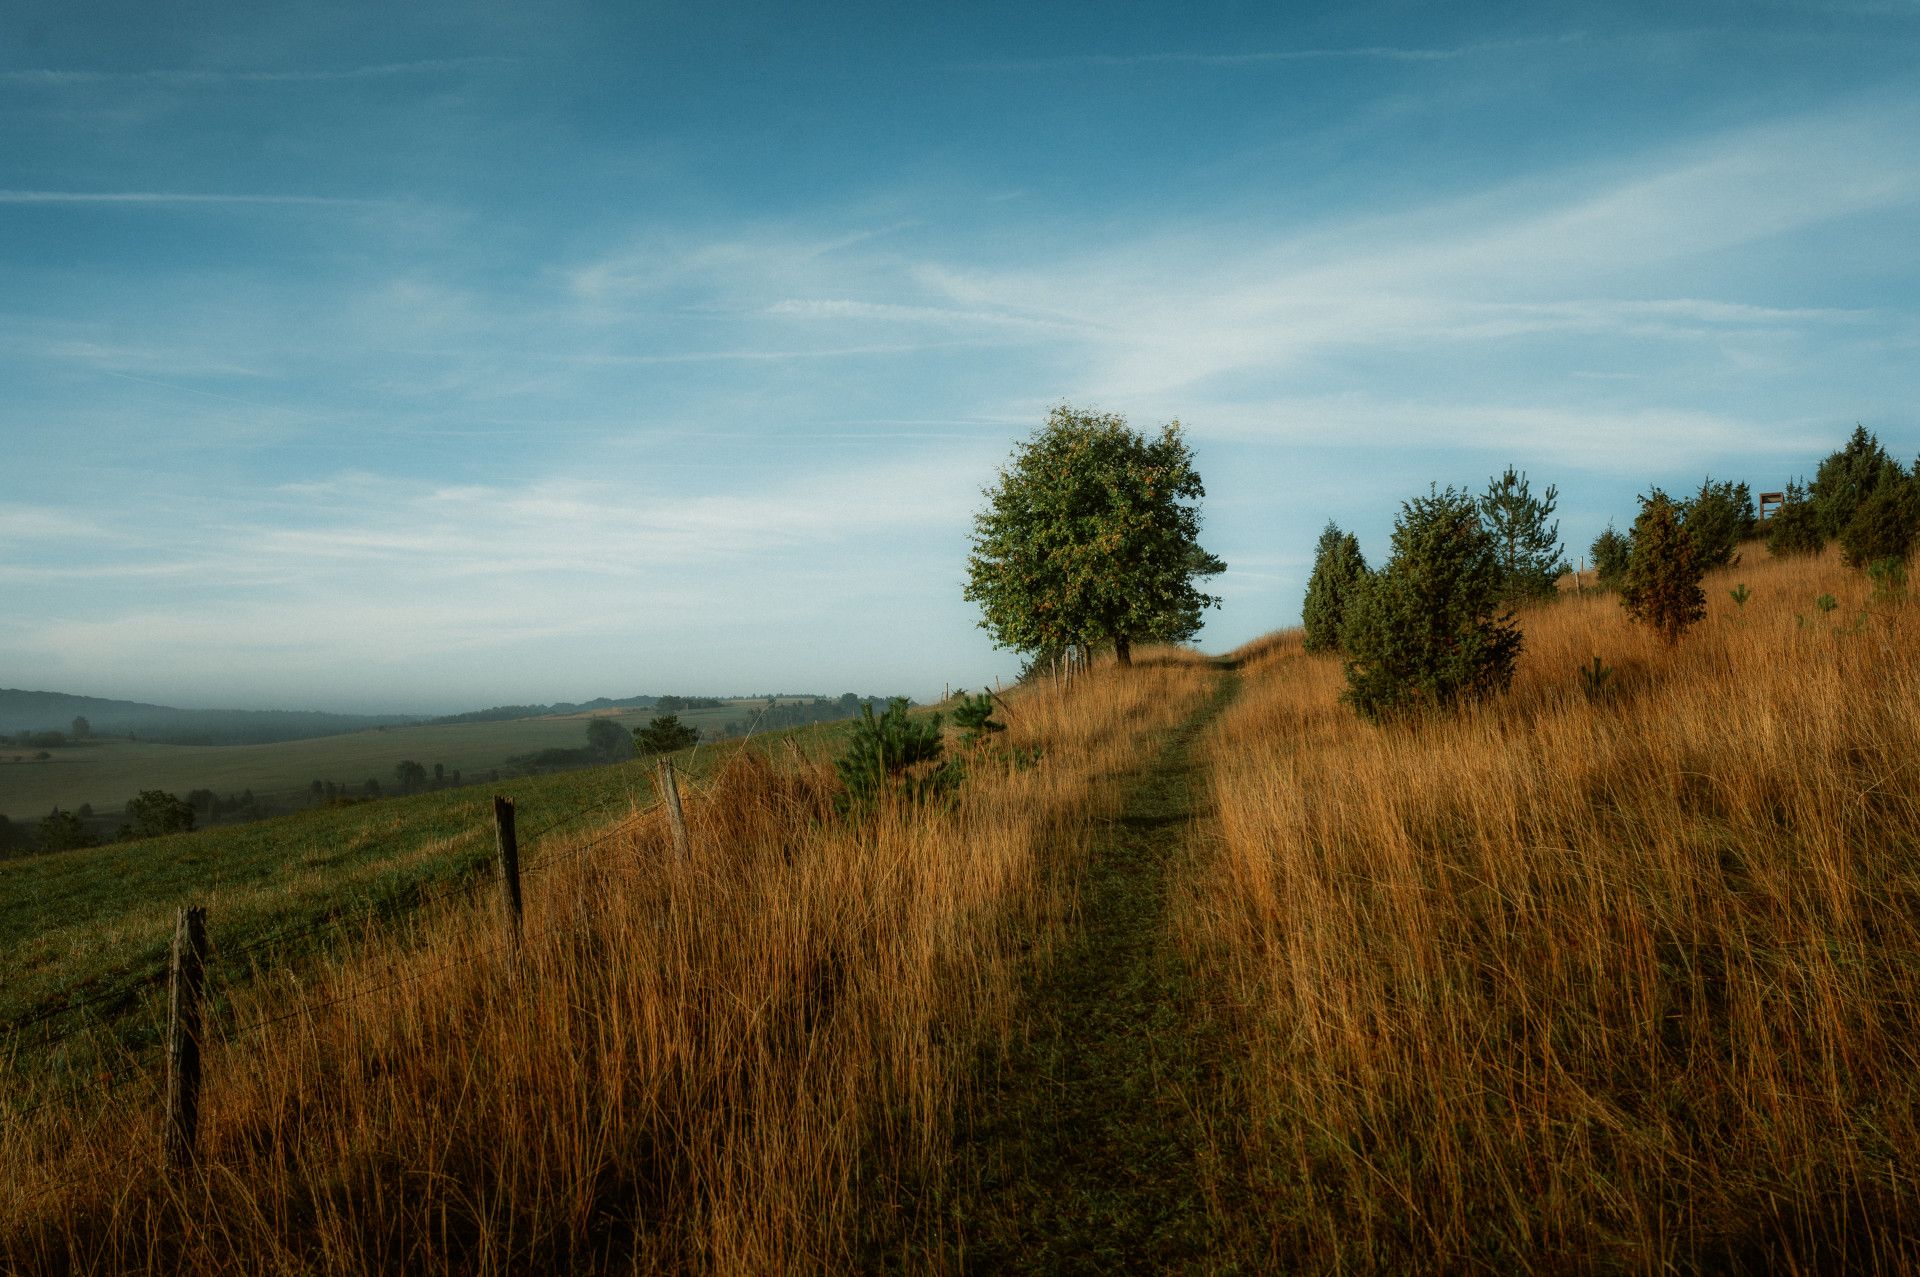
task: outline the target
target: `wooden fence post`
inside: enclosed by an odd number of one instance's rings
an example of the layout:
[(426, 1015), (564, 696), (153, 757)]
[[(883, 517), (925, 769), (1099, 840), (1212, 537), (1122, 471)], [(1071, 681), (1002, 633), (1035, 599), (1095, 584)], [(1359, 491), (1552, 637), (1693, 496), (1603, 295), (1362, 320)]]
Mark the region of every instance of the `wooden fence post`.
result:
[(206, 955), (205, 910), (199, 906), (187, 906), (179, 910), (171, 954), (169, 1014), (166, 1150), (168, 1162), (177, 1169), (189, 1166), (194, 1158), (201, 1083), (201, 1007)]
[(515, 810), (513, 800), (497, 795), (494, 799), (494, 813), (498, 872), (511, 938), (517, 943), (521, 933), (522, 904), (515, 824)]
[(658, 790), (666, 805), (672, 832), (675, 854), (683, 861), (690, 857), (690, 844), (673, 765), (663, 756), (657, 763)]

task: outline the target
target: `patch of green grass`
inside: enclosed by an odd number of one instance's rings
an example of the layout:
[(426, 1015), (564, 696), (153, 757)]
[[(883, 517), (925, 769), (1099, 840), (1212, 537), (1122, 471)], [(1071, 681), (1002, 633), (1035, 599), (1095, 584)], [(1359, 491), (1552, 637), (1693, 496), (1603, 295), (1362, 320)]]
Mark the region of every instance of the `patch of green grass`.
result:
[[(156, 1043), (164, 1008), (164, 976), (177, 910), (189, 902), (207, 907), (215, 990), (247, 980), (255, 963), (265, 970), (298, 962), (357, 939), (369, 925), (386, 927), (438, 893), (472, 886), (494, 861), (491, 797), (496, 791), (514, 798), (523, 867), (537, 867), (547, 837), (576, 837), (653, 802), (652, 759), (335, 807), (316, 808), (268, 820), (160, 838), (0, 861), (0, 1003), (0, 1059), (23, 1071), (90, 1072), (117, 1050), (144, 1050)], [(757, 736), (750, 748), (785, 747), (789, 739), (809, 757), (832, 751), (847, 727), (841, 722)], [(727, 742), (674, 754), (677, 767), (696, 778), (707, 775), (742, 742)], [(57, 1043), (83, 1029), (80, 1048), (60, 1048)]]
[(946, 1228), (965, 1272), (1162, 1272), (1205, 1265), (1216, 1244), (1216, 1220), (1203, 1196), (1201, 1131), (1196, 1115), (1218, 1089), (1210, 1078), (1219, 1065), (1216, 1029), (1203, 1019), (1207, 1002), (1173, 947), (1168, 921), (1168, 870), (1206, 795), (1195, 747), (1200, 732), (1232, 695), (1238, 681), (1227, 673), (1211, 701), (1174, 733), (1163, 752), (1138, 779), (1108, 834), (1096, 841), (1081, 888), (1078, 926), (1036, 981), (1025, 1007), (1027, 1032), (987, 1068), (959, 1129)]
[[(409, 759), (430, 768), (438, 762), (470, 783), (508, 765), (508, 759), (548, 749), (584, 747), (589, 713), (499, 721), (395, 727), (262, 745), (214, 746), (167, 745), (109, 737), (49, 752), (49, 759), (36, 762), (35, 751), (0, 748), (0, 813), (16, 821), (36, 821), (56, 806), (71, 810), (90, 803), (99, 813), (117, 812), (141, 790), (160, 789), (183, 796), (192, 789), (210, 789), (223, 796), (251, 789), (259, 799), (304, 803), (311, 780), (333, 781), (357, 790), (369, 777), (391, 787), (396, 763)], [(730, 721), (750, 721), (764, 702), (742, 701), (721, 708), (682, 711), (679, 718), (711, 738)], [(628, 729), (645, 725), (656, 711), (632, 708), (607, 714)]]

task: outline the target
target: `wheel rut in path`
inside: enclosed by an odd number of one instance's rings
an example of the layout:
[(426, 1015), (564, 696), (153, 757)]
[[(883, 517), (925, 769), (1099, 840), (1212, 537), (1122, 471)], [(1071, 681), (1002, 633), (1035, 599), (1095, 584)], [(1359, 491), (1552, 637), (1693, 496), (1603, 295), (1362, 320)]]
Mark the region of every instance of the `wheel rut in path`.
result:
[(1080, 886), (1078, 919), (1024, 1002), (1028, 1029), (983, 1081), (969, 1112), (959, 1116), (949, 1230), (963, 1272), (1159, 1272), (1205, 1266), (1216, 1240), (1201, 1187), (1199, 1109), (1217, 1092), (1212, 1071), (1218, 1060), (1191, 977), (1172, 944), (1167, 880), (1174, 855), (1209, 801), (1198, 738), (1238, 689), (1238, 675), (1223, 669), (1209, 700), (1172, 733), (1160, 753), (1138, 776), (1119, 815), (1096, 837)]

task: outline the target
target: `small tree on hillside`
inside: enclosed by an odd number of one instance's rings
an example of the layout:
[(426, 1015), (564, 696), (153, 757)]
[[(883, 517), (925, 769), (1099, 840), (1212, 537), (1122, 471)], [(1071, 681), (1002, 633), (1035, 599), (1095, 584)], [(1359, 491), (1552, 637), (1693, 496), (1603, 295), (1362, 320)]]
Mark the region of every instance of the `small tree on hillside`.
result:
[(1604, 588), (1617, 589), (1623, 584), (1631, 555), (1631, 543), (1627, 536), (1620, 533), (1610, 524), (1591, 544), (1590, 551), (1598, 584)]
[(633, 734), (619, 725), (613, 718), (601, 716), (589, 719), (586, 726), (587, 748), (594, 756), (612, 761), (632, 757), (636, 748)]
[(94, 841), (75, 812), (56, 807), (40, 823), (36, 840), (38, 848), (43, 851), (56, 851), (80, 849), (92, 846)]
[(402, 793), (412, 793), (424, 786), (427, 775), (426, 767), (415, 760), (404, 760), (393, 767), (395, 778)]
[(188, 803), (172, 793), (156, 789), (143, 791), (135, 798), (127, 802), (125, 810), (129, 820), (129, 835), (135, 838), (148, 838), (193, 831), (195, 824), (195, 811)]
[(89, 720), (83, 716), (76, 716), (71, 722), (69, 735), (75, 742), (90, 739), (92, 734)]
[(1920, 528), (1920, 478), (1902, 475), (1882, 479), (1860, 503), (1839, 535), (1843, 558), (1850, 567), (1862, 568), (1888, 561), (1903, 561), (1911, 551)]
[(1766, 523), (1766, 543), (1770, 554), (1776, 557), (1815, 555), (1821, 552), (1825, 544), (1818, 514), (1808, 497), (1806, 486), (1791, 480), (1785, 487), (1783, 502)]
[(842, 815), (870, 808), (890, 794), (911, 801), (930, 798), (949, 787), (955, 776), (949, 768), (936, 767), (942, 756), (941, 714), (912, 717), (906, 697), (890, 698), (886, 712), (876, 718), (871, 704), (863, 705), (860, 717), (856, 719), (845, 751), (834, 762), (845, 791), (836, 801)]
[(1898, 482), (1904, 477), (1902, 469), (1883, 448), (1875, 435), (1857, 424), (1846, 445), (1822, 461), (1808, 492), (1823, 536), (1831, 540), (1839, 537), (1863, 502), (1884, 482)]
[(1650, 627), (1669, 646), (1676, 644), (1684, 631), (1705, 616), (1705, 596), (1700, 583), (1704, 571), (1692, 536), (1682, 522), (1678, 508), (1663, 492), (1656, 488), (1642, 500), (1642, 508), (1634, 523), (1632, 552), (1621, 600), (1631, 618)]
[(1683, 523), (1691, 535), (1703, 568), (1708, 570), (1731, 565), (1738, 559), (1738, 544), (1750, 535), (1755, 521), (1751, 494), (1747, 484), (1728, 481), (1716, 482), (1707, 477), (1696, 496), (1684, 505)]
[(634, 749), (643, 756), (673, 752), (694, 745), (699, 739), (698, 729), (680, 723), (676, 714), (670, 714), (652, 718), (646, 727), (634, 729)]
[(1304, 645), (1309, 652), (1337, 650), (1349, 597), (1367, 574), (1368, 569), (1356, 538), (1329, 521), (1319, 539), (1303, 607)]
[(1367, 577), (1349, 602), (1341, 639), (1346, 658), (1347, 700), (1364, 716), (1377, 719), (1423, 708), (1440, 708), (1503, 691), (1509, 686), (1523, 639), (1501, 599), (1507, 582), (1505, 565), (1471, 495), (1451, 488), (1406, 502), (1394, 526), (1391, 557), (1381, 569)]
[(1539, 498), (1532, 496), (1526, 474), (1509, 466), (1502, 475), (1492, 478), (1479, 503), (1479, 510), (1494, 541), (1502, 575), (1501, 596), (1509, 606), (1553, 595), (1562, 564), (1557, 522), (1551, 519), (1557, 504), (1557, 489), (1550, 484)]
[(1131, 645), (1140, 639), (1184, 641), (1200, 629), (1202, 611), (1220, 600), (1197, 589), (1196, 579), (1223, 571), (1225, 565), (1198, 546), (1199, 500), (1205, 492), (1177, 421), (1153, 439), (1132, 430), (1121, 416), (1083, 412), (1063, 405), (1053, 410), (1044, 426), (1018, 448), (996, 483), (983, 491), (989, 505), (976, 515), (965, 598), (981, 606), (983, 626), (1001, 647), (1030, 651), (1110, 642), (1121, 665), (1130, 664)]

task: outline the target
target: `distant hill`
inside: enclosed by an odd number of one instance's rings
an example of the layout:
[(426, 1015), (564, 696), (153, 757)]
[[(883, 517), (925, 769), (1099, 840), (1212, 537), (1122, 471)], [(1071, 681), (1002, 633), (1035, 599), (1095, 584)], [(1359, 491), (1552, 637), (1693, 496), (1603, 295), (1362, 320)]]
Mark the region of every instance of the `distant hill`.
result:
[(76, 717), (85, 717), (92, 732), (103, 735), (134, 736), (157, 743), (199, 745), (242, 745), (298, 740), (416, 722), (419, 718), (401, 715), (356, 715), (309, 711), (192, 710), (151, 704), (44, 691), (0, 689), (0, 734), (68, 730)]

